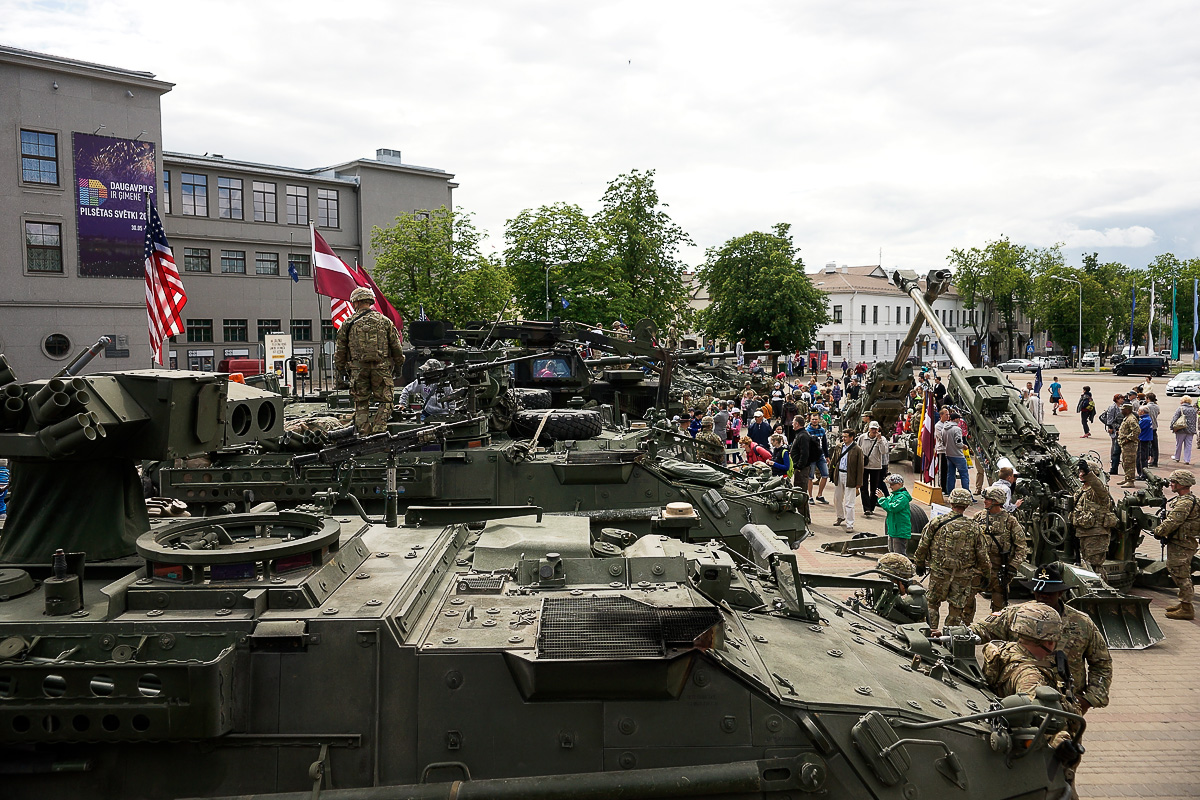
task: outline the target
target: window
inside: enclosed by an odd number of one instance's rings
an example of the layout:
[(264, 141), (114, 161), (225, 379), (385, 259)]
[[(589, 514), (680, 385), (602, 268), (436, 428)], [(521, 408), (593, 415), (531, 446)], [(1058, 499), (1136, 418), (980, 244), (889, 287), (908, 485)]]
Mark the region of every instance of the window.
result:
[(877, 346), (878, 344), (878, 340), (872, 340), (872, 356), (878, 356), (878, 350)]
[(29, 183), (58, 185), (57, 138), (56, 134), (21, 130), (22, 180)]
[(819, 352), (825, 350), (825, 340), (818, 340), (816, 343), (816, 348)]
[(239, 220), (243, 219), (243, 180), (234, 178), (218, 177), (218, 205), (219, 217), (223, 219), (232, 219)]
[(339, 227), (339, 204), (338, 191), (330, 189), (317, 189), (318, 217), (317, 225), (322, 227), (333, 228)]
[(188, 369), (194, 371), (214, 371), (214, 350), (189, 350), (187, 354)]
[(280, 319), (258, 319), (257, 324), (257, 336), (259, 341), (264, 341), (267, 333), (277, 333), (281, 332), (281, 328)]
[(64, 359), (71, 351), (71, 343), (69, 339), (66, 335), (59, 333), (54, 333), (47, 337), (43, 342), (43, 349), (48, 356), (55, 359)]
[(184, 247), (184, 268), (185, 272), (211, 272), (211, 263), (210, 250), (207, 248), (198, 248)]
[(25, 222), (27, 268), (30, 272), (63, 273), (63, 266), (61, 236), (61, 225), (56, 223)]
[(900, 339), (896, 339), (896, 351), (894, 351), (898, 354), (900, 350), (901, 346), (901, 341)]
[(256, 252), (256, 274), (261, 275), (279, 275), (279, 257), (278, 253), (263, 252)]
[(336, 339), (337, 330), (334, 326), (331, 319), (323, 319), (321, 323), (322, 341), (335, 341)]
[(833, 341), (833, 355), (838, 356), (842, 355), (842, 341)]
[(245, 251), (222, 250), (221, 255), (221, 272), (232, 274), (245, 274), (246, 270), (246, 260)]
[(905, 316), (906, 324), (911, 324), (912, 307), (910, 306), (906, 308), (906, 312)]
[(287, 224), (307, 225), (309, 220), (308, 213), (308, 187), (288, 185), (286, 189), (287, 193)]
[(835, 323), (842, 323), (842, 305), (834, 305), (832, 313), (833, 317), (832, 322)]
[(865, 356), (866, 352), (866, 340), (864, 339), (860, 341), (860, 355)]
[(311, 271), (310, 254), (288, 254), (288, 260), (289, 272), (294, 267), (298, 275), (302, 277), (311, 277)]
[(897, 324), (900, 324), (901, 312), (901, 307), (897, 305), (896, 310), (895, 320)]
[(186, 322), (186, 342), (213, 342), (213, 323), (212, 319), (188, 319)]
[(276, 212), (276, 184), (256, 181), (253, 184), (254, 221), (274, 223), (277, 221)]
[(294, 341), (312, 341), (313, 336), (312, 319), (291, 319), (291, 334)]
[(873, 306), (872, 323), (876, 325), (879, 323), (879, 306)]
[(244, 342), (248, 341), (248, 321), (245, 319), (224, 319), (223, 324), (224, 342)]
[(163, 213), (167, 214), (171, 214), (170, 181), (170, 170), (164, 170), (163, 177), (163, 190), (161, 198), (161, 208)]
[(207, 176), (183, 172), (181, 176), (182, 214), (186, 216), (208, 216), (207, 191)]
[(864, 304), (861, 308), (861, 323), (865, 325), (867, 321), (867, 308)]

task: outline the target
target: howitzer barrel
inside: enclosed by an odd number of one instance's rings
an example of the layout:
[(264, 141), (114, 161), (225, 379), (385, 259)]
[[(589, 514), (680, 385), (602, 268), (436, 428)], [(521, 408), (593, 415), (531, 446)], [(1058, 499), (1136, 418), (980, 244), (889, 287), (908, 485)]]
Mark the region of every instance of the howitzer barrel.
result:
[[(903, 364), (908, 352), (914, 342), (923, 317), (932, 329), (955, 367), (962, 369), (973, 369), (970, 360), (934, 312), (927, 297), (927, 292), (923, 292), (914, 274), (896, 270), (892, 276), (893, 283), (912, 298), (918, 310), (908, 335), (897, 356), (897, 362)], [(929, 273), (928, 284), (931, 292), (936, 281), (939, 286), (934, 298), (950, 284), (950, 274), (948, 270), (934, 270)]]

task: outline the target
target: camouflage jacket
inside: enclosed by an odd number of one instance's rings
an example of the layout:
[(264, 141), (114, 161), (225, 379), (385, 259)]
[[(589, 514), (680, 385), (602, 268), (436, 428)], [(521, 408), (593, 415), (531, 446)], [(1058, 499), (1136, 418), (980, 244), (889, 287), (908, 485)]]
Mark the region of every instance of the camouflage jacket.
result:
[(1070, 522), (1080, 528), (1109, 527), (1116, 523), (1115, 515), (1110, 512), (1111, 497), (1106, 486), (1100, 477), (1089, 471), (1083, 479), (1082, 485), (1074, 494), (1074, 508), (1070, 516)]
[[(1084, 698), (1093, 707), (1103, 707), (1109, 704), (1109, 691), (1113, 676), (1113, 662), (1107, 646), (1098, 628), (1088, 615), (1064, 604), (1061, 610), (1064, 626), (1058, 647), (1066, 654), (1075, 696)], [(969, 628), (985, 642), (994, 640), (1014, 642), (1018, 639), (1010, 626), (1020, 605), (1011, 605), (972, 624)]]
[(1010, 576), (1016, 575), (1016, 566), (1025, 560), (1028, 549), (1024, 529), (1013, 515), (1005, 511), (993, 515), (984, 510), (973, 517), (984, 533), (983, 539), (993, 566), (999, 566), (1003, 560), (1001, 553), (1006, 553)]
[(381, 313), (369, 309), (352, 314), (342, 325), (337, 332), (334, 364), (336, 373), (340, 375), (348, 371), (348, 366), (361, 367), (380, 367), (386, 364), (397, 372), (404, 362), (399, 336), (394, 324)]
[(1042, 685), (1058, 688), (1059, 684), (1056, 668), (1050, 659), (1037, 659), (1017, 642), (996, 642), (985, 645), (983, 652), (983, 673), (992, 691), (1001, 698), (1014, 694), (1023, 694), (1032, 698), (1037, 687)]
[(981, 528), (976, 522), (957, 513), (953, 513), (933, 519), (925, 526), (919, 546), (913, 560), (918, 571), (923, 571), (927, 565), (935, 577), (969, 574), (974, 570), (987, 579), (991, 572), (991, 565)]
[(1165, 518), (1154, 533), (1156, 537), (1182, 547), (1197, 547), (1200, 530), (1200, 499), (1190, 493), (1186, 495), (1179, 495), (1168, 502)]
[(1137, 420), (1137, 415), (1130, 414), (1125, 416), (1119, 427), (1117, 435), (1118, 441), (1123, 447), (1131, 445), (1136, 448), (1140, 432), (1140, 426)]
[(703, 430), (696, 436), (697, 452), (700, 457), (711, 462), (720, 464), (724, 462), (725, 442), (710, 429)]

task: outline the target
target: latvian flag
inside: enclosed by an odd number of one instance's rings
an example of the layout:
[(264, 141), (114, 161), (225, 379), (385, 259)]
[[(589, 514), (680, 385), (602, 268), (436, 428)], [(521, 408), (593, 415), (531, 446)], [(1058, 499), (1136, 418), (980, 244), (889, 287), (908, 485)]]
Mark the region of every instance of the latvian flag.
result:
[(389, 318), (396, 326), (398, 330), (402, 329), (403, 321), (399, 314), (386, 299), (365, 270), (348, 265), (337, 256), (329, 245), (310, 222), (313, 252), (312, 258), (315, 293), (331, 297), (331, 316), (333, 325), (337, 328), (353, 313), (349, 298), (354, 289), (360, 286), (371, 289), (375, 297), (374, 308)]

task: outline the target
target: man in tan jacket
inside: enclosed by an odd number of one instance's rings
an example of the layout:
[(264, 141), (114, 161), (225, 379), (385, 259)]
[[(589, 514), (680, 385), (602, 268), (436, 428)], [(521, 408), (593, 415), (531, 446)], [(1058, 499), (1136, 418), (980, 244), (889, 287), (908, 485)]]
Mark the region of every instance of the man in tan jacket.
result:
[(856, 441), (856, 432), (849, 428), (844, 428), (841, 433), (842, 442), (832, 448), (830, 458), (831, 478), (835, 486), (834, 503), (838, 516), (835, 525), (845, 524), (845, 528), (848, 533), (853, 533), (855, 500), (862, 485), (864, 472), (864, 456)]

